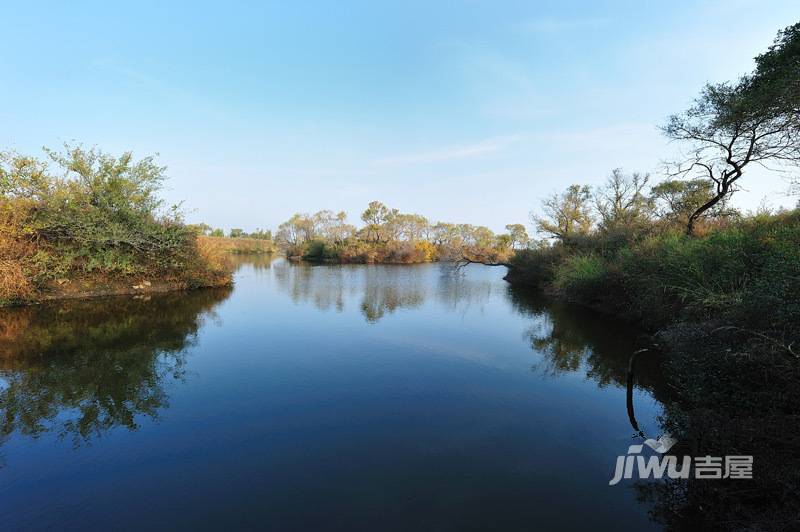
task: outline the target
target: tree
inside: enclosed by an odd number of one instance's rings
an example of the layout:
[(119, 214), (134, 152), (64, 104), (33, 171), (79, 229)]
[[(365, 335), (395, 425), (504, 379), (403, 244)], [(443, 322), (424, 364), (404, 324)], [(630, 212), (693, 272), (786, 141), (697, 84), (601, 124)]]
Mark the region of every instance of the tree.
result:
[(250, 237), (248, 238), (263, 240), (272, 240), (272, 232), (269, 230), (263, 230), (258, 227), (255, 231), (246, 236)]
[(245, 236), (245, 232), (240, 228), (232, 228), (229, 233), (229, 237), (232, 238), (238, 238), (243, 237)]
[(748, 97), (757, 101), (756, 105), (769, 109), (776, 115), (783, 115), (788, 116), (800, 114), (800, 23), (796, 23), (779, 32), (772, 46), (764, 53), (755, 58), (756, 68), (751, 78)]
[(506, 229), (509, 233), (510, 241), (512, 249), (522, 248), (526, 247), (530, 239), (527, 233), (525, 226), (522, 224), (510, 224), (505, 226)]
[(510, 234), (499, 234), (501, 235), (496, 235), (495, 240), (496, 247), (500, 249), (513, 248), (513, 240)]
[(543, 217), (531, 215), (539, 231), (563, 241), (575, 236), (588, 233), (591, 228), (593, 220), (589, 203), (591, 192), (588, 186), (572, 185), (562, 194), (554, 194), (542, 201)]
[(278, 242), (282, 245), (293, 247), (304, 243), (312, 239), (315, 235), (314, 224), (309, 215), (305, 214), (296, 213), (287, 221), (279, 225), (276, 237)]
[(361, 218), (366, 225), (363, 230), (368, 241), (378, 243), (387, 241), (389, 238), (386, 232), (386, 225), (390, 224), (399, 213), (396, 209), (390, 209), (382, 203), (378, 201), (371, 201), (367, 209), (362, 213)]
[[(782, 117), (794, 131), (795, 140), (798, 134), (800, 107), (800, 23), (796, 23), (779, 32), (772, 46), (764, 53), (755, 58), (756, 66), (749, 85), (747, 97), (758, 107), (777, 117)], [(792, 178), (793, 192), (800, 193), (800, 181), (796, 176)]]
[[(705, 179), (695, 179), (693, 180), (666, 180), (654, 186), (651, 190), (651, 196), (657, 216), (670, 222), (681, 224), (685, 227), (693, 213), (701, 206), (708, 202), (715, 195), (713, 183)], [(727, 207), (729, 195), (720, 201), (705, 213), (705, 217), (716, 217), (728, 212)]]
[(204, 223), (200, 223), (196, 224), (191, 224), (186, 226), (194, 232), (199, 235), (207, 235), (211, 232), (212, 228), (208, 225)]
[(457, 226), (455, 224), (442, 222), (438, 222), (431, 228), (431, 236), (434, 245), (440, 247), (447, 248), (457, 243), (460, 238)]
[(347, 216), (344, 211), (339, 211), (326, 229), (326, 238), (327, 238), (337, 244), (341, 244), (347, 239), (351, 237), (356, 232), (356, 228), (352, 225), (346, 222)]
[(635, 227), (640, 225), (648, 219), (652, 210), (652, 199), (645, 193), (650, 178), (649, 174), (634, 173), (630, 175), (625, 175), (622, 169), (618, 168), (613, 170), (605, 185), (596, 190), (594, 196), (596, 209), (600, 217), (600, 228), (606, 231), (622, 227)]
[(44, 148), (50, 159), (65, 170), (65, 179), (84, 194), (87, 203), (108, 213), (112, 213), (117, 220), (125, 220), (154, 213), (163, 205), (157, 194), (166, 178), (166, 167), (155, 164), (155, 157), (149, 156), (134, 162), (132, 152), (125, 152), (117, 158), (96, 148), (85, 149), (81, 146), (65, 144), (63, 153)]
[(800, 112), (798, 104), (798, 73), (800, 69), (800, 26), (796, 25), (781, 32), (771, 48), (756, 59), (757, 67), (753, 74), (742, 77), (735, 83), (709, 84), (686, 112), (671, 116), (662, 130), (668, 138), (682, 142), (689, 147), (688, 155), (674, 164), (673, 177), (690, 177), (707, 179), (713, 186), (713, 195), (690, 215), (686, 227), (687, 234), (693, 234), (696, 221), (735, 191), (746, 168), (753, 163), (761, 164), (774, 163), (797, 164), (800, 160)]
[(223, 229), (219, 228), (215, 228), (217, 229), (213, 229), (210, 233), (210, 236), (215, 237), (224, 237), (224, 233)]

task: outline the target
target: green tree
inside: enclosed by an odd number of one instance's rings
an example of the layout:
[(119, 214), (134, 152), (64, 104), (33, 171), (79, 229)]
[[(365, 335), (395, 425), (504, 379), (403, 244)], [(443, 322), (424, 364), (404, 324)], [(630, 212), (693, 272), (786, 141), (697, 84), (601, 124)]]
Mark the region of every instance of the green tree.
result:
[(367, 240), (373, 242), (385, 242), (389, 240), (389, 235), (387, 235), (386, 226), (393, 222), (398, 213), (397, 209), (390, 209), (382, 203), (378, 201), (371, 201), (368, 206), (361, 216), (362, 221), (366, 224), (363, 230)]
[[(693, 180), (666, 180), (652, 187), (651, 196), (657, 214), (661, 219), (686, 226), (693, 214), (703, 205), (713, 198), (715, 193), (712, 182), (704, 179), (695, 179)], [(729, 197), (725, 197), (712, 208), (705, 212), (707, 217), (717, 217), (728, 212), (727, 205)]]
[(250, 237), (249, 238), (261, 240), (272, 240), (272, 232), (269, 230), (263, 230), (258, 227), (255, 231), (246, 236)]
[[(756, 101), (750, 104), (759, 107), (776, 116), (783, 116), (790, 120), (800, 112), (800, 46), (800, 23), (796, 23), (779, 32), (772, 46), (765, 52), (755, 58), (756, 68), (750, 79), (748, 97)], [(792, 125), (798, 126), (795, 120)]]
[(689, 155), (673, 164), (672, 177), (689, 177), (707, 179), (713, 187), (713, 195), (689, 216), (686, 228), (687, 234), (693, 234), (695, 222), (737, 190), (741, 178), (749, 165), (773, 163), (797, 164), (800, 160), (800, 110), (798, 106), (797, 74), (800, 70), (800, 45), (798, 41), (799, 28), (796, 24), (780, 33), (775, 43), (768, 51), (757, 58), (757, 67), (754, 73), (743, 77), (734, 83), (708, 84), (691, 107), (682, 113), (671, 116), (662, 130), (667, 137), (682, 142), (689, 150)]
[(530, 239), (527, 233), (525, 226), (522, 224), (510, 224), (505, 226), (506, 230), (508, 231), (511, 242), (511, 246), (513, 249), (524, 248), (527, 246)]
[(613, 169), (606, 183), (595, 191), (594, 196), (596, 209), (600, 218), (600, 228), (607, 231), (619, 228), (630, 228), (639, 227), (648, 220), (652, 212), (652, 199), (647, 195), (646, 190), (650, 178), (649, 174), (634, 173), (630, 175), (625, 175), (621, 168)]
[(187, 225), (187, 229), (188, 228), (199, 235), (207, 235), (210, 233), (212, 228), (208, 225), (204, 223), (199, 223), (197, 224), (191, 224)]
[(590, 204), (591, 192), (589, 186), (571, 185), (566, 191), (560, 194), (554, 194), (542, 201), (542, 208), (543, 216), (532, 216), (539, 232), (543, 233), (560, 240), (565, 241), (575, 236), (588, 233), (592, 227), (593, 221)]

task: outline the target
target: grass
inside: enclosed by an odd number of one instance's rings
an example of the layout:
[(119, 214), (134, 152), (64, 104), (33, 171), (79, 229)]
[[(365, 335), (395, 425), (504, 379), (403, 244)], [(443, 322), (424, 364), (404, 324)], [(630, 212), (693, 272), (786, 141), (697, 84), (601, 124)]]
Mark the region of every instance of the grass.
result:
[(225, 237), (199, 236), (198, 241), (203, 248), (214, 250), (219, 253), (246, 254), (271, 254), (276, 252), (277, 248), (272, 240), (257, 239), (242, 237), (233, 238)]

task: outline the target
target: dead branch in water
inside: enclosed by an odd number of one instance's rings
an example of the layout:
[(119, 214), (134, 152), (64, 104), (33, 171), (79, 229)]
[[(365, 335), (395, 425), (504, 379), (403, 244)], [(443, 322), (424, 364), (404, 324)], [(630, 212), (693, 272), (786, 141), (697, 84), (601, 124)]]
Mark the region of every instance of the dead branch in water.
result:
[(454, 270), (459, 271), (465, 267), (470, 264), (480, 264), (488, 266), (504, 266), (509, 268), (513, 267), (509, 263), (500, 261), (489, 261), (484, 259), (470, 258), (462, 255), (461, 257), (454, 261)]

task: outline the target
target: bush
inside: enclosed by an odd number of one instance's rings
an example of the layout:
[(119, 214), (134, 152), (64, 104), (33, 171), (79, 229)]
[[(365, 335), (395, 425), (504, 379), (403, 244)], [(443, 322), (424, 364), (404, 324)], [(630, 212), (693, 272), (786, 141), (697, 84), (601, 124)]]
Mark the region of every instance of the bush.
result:
[(334, 260), (339, 258), (339, 252), (335, 245), (319, 239), (315, 239), (305, 244), (305, 251), (302, 255), (302, 259), (314, 262), (322, 262)]
[(608, 268), (602, 258), (594, 254), (571, 256), (560, 264), (556, 270), (553, 285), (558, 291), (562, 292), (570, 298), (586, 302), (596, 302), (604, 295), (606, 279), (609, 273)]
[[(230, 279), (208, 249), (202, 254), (198, 248), (196, 232), (184, 225), (177, 209), (164, 210), (156, 194), (164, 179), (164, 168), (156, 165), (151, 156), (135, 162), (129, 152), (115, 158), (94, 149), (67, 146), (64, 153), (48, 151), (49, 163), (11, 153), (0, 153), (0, 259), (3, 263), (0, 285), (25, 287), (12, 294), (7, 288), (0, 297), (4, 301), (35, 299), (36, 295), (53, 287), (53, 282), (82, 277), (104, 277), (115, 281), (134, 276), (153, 276), (162, 280), (193, 285), (219, 284)], [(49, 164), (55, 164), (60, 171), (57, 175), (50, 172)], [(21, 275), (25, 283), (18, 282)]]
[(579, 242), (561, 243), (518, 252), (511, 261), (515, 278), (535, 284), (541, 288), (562, 292), (570, 298), (593, 306), (604, 305), (610, 310), (626, 309), (654, 327), (660, 327), (679, 317), (743, 324), (750, 328), (786, 331), (800, 320), (800, 213), (796, 211), (772, 216), (761, 215), (720, 225), (701, 237), (692, 237), (667, 229), (617, 247), (619, 240), (610, 245), (607, 233), (599, 232), (582, 236)]

